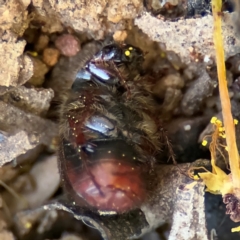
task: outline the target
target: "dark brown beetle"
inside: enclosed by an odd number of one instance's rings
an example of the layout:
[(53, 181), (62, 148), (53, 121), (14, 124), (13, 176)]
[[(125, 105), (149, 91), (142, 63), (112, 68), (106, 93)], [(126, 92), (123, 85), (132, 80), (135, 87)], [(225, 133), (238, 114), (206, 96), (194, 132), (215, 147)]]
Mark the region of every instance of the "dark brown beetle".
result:
[(63, 105), (61, 120), (61, 141), (59, 154), (60, 158), (60, 168), (65, 188), (75, 204), (83, 204), (101, 212), (122, 213), (137, 208), (149, 197), (152, 187), (152, 181), (150, 176), (154, 171), (155, 156), (159, 153), (161, 145), (161, 124), (157, 117), (157, 105), (151, 93), (152, 82), (144, 82), (144, 78), (135, 73), (141, 68), (144, 58), (141, 50), (130, 45), (120, 45), (112, 44), (106, 46), (91, 59), (78, 73), (67, 100)]

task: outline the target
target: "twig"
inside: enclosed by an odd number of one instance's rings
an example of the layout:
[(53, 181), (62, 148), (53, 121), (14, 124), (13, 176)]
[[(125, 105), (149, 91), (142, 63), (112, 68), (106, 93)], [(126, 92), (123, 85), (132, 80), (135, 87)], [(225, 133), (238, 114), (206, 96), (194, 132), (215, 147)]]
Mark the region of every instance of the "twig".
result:
[(231, 105), (227, 85), (226, 74), (224, 53), (224, 49), (221, 25), (222, 25), (221, 18), (222, 14), (221, 10), (222, 6), (222, 0), (212, 0), (212, 9), (214, 20), (214, 42), (216, 53), (217, 70), (219, 82), (219, 87), (222, 110), (223, 120), (225, 128), (226, 136), (227, 148), (228, 146), (229, 160), (230, 168), (231, 168), (233, 188), (235, 196), (240, 200), (240, 174), (239, 155), (236, 143), (235, 128), (233, 119), (231, 111)]

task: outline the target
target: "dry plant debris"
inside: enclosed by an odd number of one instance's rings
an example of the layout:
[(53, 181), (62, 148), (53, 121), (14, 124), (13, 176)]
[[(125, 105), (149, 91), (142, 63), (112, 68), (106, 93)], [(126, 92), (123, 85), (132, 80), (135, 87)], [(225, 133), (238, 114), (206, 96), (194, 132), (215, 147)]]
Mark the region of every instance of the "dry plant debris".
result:
[(236, 143), (235, 127), (231, 111), (231, 105), (227, 86), (226, 73), (224, 52), (224, 48), (223, 44), (221, 26), (222, 26), (221, 21), (221, 14), (222, 0), (215, 0), (212, 2), (212, 6), (214, 21), (214, 42), (216, 50), (216, 58), (218, 74), (219, 82), (219, 86), (220, 96), (222, 108), (223, 117), (223, 121), (225, 128), (226, 135), (226, 139), (229, 155), (229, 162), (231, 170), (232, 176), (233, 187), (233, 191), (240, 200), (240, 171), (239, 158), (239, 154)]
[[(235, 124), (238, 124), (238, 120), (233, 119), (231, 110), (232, 110), (227, 86), (225, 62), (223, 41), (222, 36), (221, 21), (222, 13), (221, 15), (222, 4), (222, 0), (212, 0), (212, 8), (214, 20), (214, 32), (213, 36), (216, 52), (216, 59), (219, 84), (219, 88), (222, 110), (223, 122), (215, 117), (211, 118), (211, 123), (216, 126), (212, 135), (212, 140), (209, 147), (211, 154), (212, 174), (211, 172), (199, 173), (199, 175), (206, 185), (208, 190), (209, 191), (215, 194), (221, 194), (225, 203), (227, 204), (227, 214), (231, 214), (231, 219), (236, 222), (240, 222), (240, 209), (239, 205), (240, 197), (240, 169), (239, 154), (236, 141)], [(226, 145), (225, 150), (228, 150), (229, 160), (229, 164), (231, 173), (227, 174), (216, 165), (216, 151), (221, 151), (221, 147), (218, 141), (219, 138), (226, 138)], [(202, 144), (206, 145), (208, 141), (204, 140)], [(235, 232), (237, 229), (233, 229)]]

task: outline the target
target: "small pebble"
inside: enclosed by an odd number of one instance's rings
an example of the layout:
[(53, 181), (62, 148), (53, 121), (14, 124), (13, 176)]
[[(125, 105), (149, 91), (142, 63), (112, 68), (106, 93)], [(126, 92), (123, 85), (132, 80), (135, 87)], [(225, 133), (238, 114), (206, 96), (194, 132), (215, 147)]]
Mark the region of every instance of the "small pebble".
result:
[(197, 113), (202, 109), (205, 102), (210, 96), (213, 96), (214, 90), (215, 90), (217, 86), (217, 82), (215, 80), (211, 79), (209, 75), (206, 71), (206, 70), (203, 69), (199, 71), (199, 75), (191, 84), (186, 91), (182, 99), (181, 104), (181, 109), (183, 114), (187, 116), (192, 116)]
[(71, 57), (76, 55), (80, 50), (80, 43), (78, 39), (74, 36), (70, 34), (64, 34), (60, 36), (55, 40), (55, 45), (59, 50), (61, 54), (67, 57)]
[(182, 93), (181, 90), (174, 88), (168, 87), (170, 88), (167, 88), (165, 93), (163, 105), (162, 114), (162, 118), (164, 118), (164, 120), (170, 119), (173, 112), (179, 105), (181, 101), (182, 97)]
[(127, 32), (125, 31), (116, 31), (113, 36), (114, 41), (118, 42), (122, 42), (126, 40), (125, 39), (127, 38)]
[(54, 48), (45, 48), (43, 52), (43, 62), (47, 64), (49, 66), (54, 66), (58, 61), (60, 54), (59, 50)]
[(190, 131), (191, 129), (191, 125), (189, 124), (185, 125), (184, 126), (184, 130), (186, 131)]

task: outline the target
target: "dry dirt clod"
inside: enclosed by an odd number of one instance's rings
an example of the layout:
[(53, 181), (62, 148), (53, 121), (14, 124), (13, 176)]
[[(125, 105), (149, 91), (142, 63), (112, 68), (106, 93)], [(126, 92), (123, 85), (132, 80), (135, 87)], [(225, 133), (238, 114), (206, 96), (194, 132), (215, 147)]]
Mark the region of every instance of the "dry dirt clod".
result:
[(56, 137), (58, 130), (57, 125), (51, 121), (29, 113), (23, 111), (10, 104), (5, 103), (0, 101), (0, 112), (1, 110), (0, 119), (0, 124), (2, 129), (10, 135), (8, 136), (1, 135), (0, 140), (0, 166), (12, 160), (20, 155), (25, 153), (29, 150), (34, 148), (40, 145), (51, 145), (53, 137)]
[(184, 82), (183, 78), (178, 74), (170, 74), (162, 78), (158, 81), (154, 87), (153, 92), (154, 94), (160, 98), (164, 98), (165, 94), (167, 88), (179, 89), (183, 88), (185, 83)]
[[(17, 181), (13, 181), (9, 186), (19, 193), (26, 201), (29, 208), (33, 208), (40, 207), (46, 201), (55, 193), (58, 188), (60, 184), (60, 176), (58, 171), (57, 162), (57, 157), (53, 155), (54, 156), (48, 156), (42, 159), (39, 159), (33, 166), (29, 173), (19, 176)], [(4, 199), (8, 202), (8, 206), (11, 206), (11, 210), (16, 209), (21, 210), (21, 203), (19, 203), (19, 199), (13, 198), (11, 194), (4, 194)]]
[(107, 11), (107, 18), (110, 22), (117, 23), (121, 21), (123, 19), (130, 19), (136, 17), (139, 11), (142, 8), (141, 1), (125, 0), (121, 1), (115, 0), (111, 1), (109, 1)]
[(174, 88), (168, 87), (165, 92), (164, 101), (162, 105), (163, 107), (162, 113), (161, 113), (163, 118), (166, 120), (166, 119), (170, 119), (170, 118), (174, 111), (179, 105), (180, 102), (182, 98), (182, 94), (181, 90)]
[[(22, 131), (21, 131), (13, 135), (8, 137), (2, 136), (0, 137), (2, 138), (0, 144), (1, 153), (0, 156), (1, 157), (0, 166), (4, 165), (4, 164), (9, 162), (20, 155), (25, 153), (36, 146), (35, 144), (32, 145), (29, 140), (29, 138), (26, 132)], [(4, 151), (2, 150), (3, 148), (4, 150)]]
[(3, 240), (15, 240), (15, 239), (14, 235), (10, 232), (6, 230), (4, 230), (0, 232), (0, 239)]
[(217, 86), (217, 82), (213, 80), (210, 78), (208, 73), (203, 69), (200, 73), (199, 71), (199, 76), (195, 81), (191, 82), (191, 84), (184, 95), (181, 104), (182, 113), (186, 115), (187, 116), (191, 116), (199, 112), (201, 109), (205, 100), (209, 97), (212, 96), (214, 90)]
[(174, 68), (174, 69), (178, 70), (183, 67), (183, 64), (180, 57), (173, 51), (166, 51), (166, 57), (170, 63), (171, 63)]
[(193, 80), (196, 76), (197, 69), (197, 65), (192, 63), (191, 65), (191, 63), (184, 69), (183, 73), (183, 77), (185, 81), (189, 81)]
[(33, 65), (31, 61), (28, 56), (23, 55), (24, 48), (27, 43), (23, 40), (19, 40), (17, 35), (10, 31), (2, 31), (0, 28), (0, 64), (1, 68), (0, 73), (0, 85), (8, 87), (11, 86), (16, 86), (24, 84), (28, 80), (29, 80), (33, 73)]
[(28, 26), (29, 23), (28, 14), (27, 8), (31, 1), (29, 0), (17, 1), (19, 0), (12, 0), (10, 1), (1, 1), (0, 14), (0, 23), (1, 29), (6, 30), (11, 30), (18, 34), (21, 37), (23, 33)]
[(25, 112), (29, 112), (38, 115), (42, 116), (46, 115), (47, 112), (50, 106), (51, 101), (54, 96), (54, 93), (52, 89), (43, 89), (27, 88), (23, 86), (19, 86), (21, 87), (11, 89), (6, 93), (4, 95), (0, 96), (0, 100), (4, 101), (5, 103), (9, 103), (25, 111)]
[(38, 39), (37, 42), (34, 47), (37, 52), (43, 51), (48, 45), (49, 41), (49, 37), (47, 35), (43, 34), (41, 34)]
[(62, 55), (69, 57), (75, 56), (80, 50), (81, 49), (79, 40), (74, 36), (70, 34), (64, 34), (60, 36), (55, 40), (55, 46), (58, 48)]
[(54, 48), (45, 48), (43, 52), (43, 62), (47, 64), (47, 65), (52, 67), (53, 66), (57, 63), (59, 58), (60, 54), (59, 50)]
[[(198, 240), (196, 239), (203, 240), (208, 240), (206, 224), (205, 223), (205, 216), (204, 212), (205, 208), (204, 201), (204, 189), (205, 187), (203, 183), (199, 183), (193, 186), (190, 184), (186, 184), (183, 188), (179, 187), (176, 191), (177, 191), (176, 204), (174, 205), (174, 209), (173, 220), (170, 234), (168, 239), (171, 240), (177, 240), (175, 239), (182, 240), (191, 239)], [(189, 229), (186, 231), (187, 225)], [(201, 231), (198, 231), (200, 227)], [(198, 192), (198, 194), (195, 193)], [(200, 161), (202, 160), (197, 160)]]
[(29, 81), (28, 82), (34, 86), (37, 87), (41, 86), (45, 80), (45, 74), (48, 72), (49, 68), (48, 66), (39, 59), (34, 57), (31, 57), (34, 67), (33, 66), (34, 71), (33, 75)]
[(117, 42), (124, 42), (126, 40), (127, 36), (127, 32), (125, 31), (116, 31), (113, 35), (113, 39)]
[[(196, 49), (200, 49), (202, 56), (208, 55), (211, 57), (215, 57), (215, 50), (213, 45), (212, 34), (212, 28), (213, 20), (212, 16), (208, 15), (200, 18), (194, 19), (181, 19), (178, 21), (171, 22), (156, 18), (149, 13), (144, 12), (140, 17), (135, 19), (135, 24), (150, 38), (154, 41), (161, 42), (165, 43), (168, 50), (175, 51), (181, 58), (185, 63), (191, 62), (191, 57), (189, 52), (189, 48), (195, 47)], [(233, 13), (224, 13), (223, 20), (224, 21), (223, 36), (227, 36), (230, 38), (234, 39), (234, 41), (230, 41), (226, 38), (224, 39), (225, 43), (225, 55), (226, 59), (231, 56), (239, 52), (240, 48), (240, 42), (239, 38), (235, 38), (236, 34), (233, 27), (233, 22), (232, 17), (237, 14)]]

